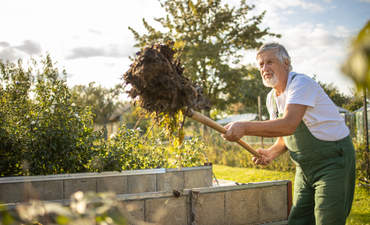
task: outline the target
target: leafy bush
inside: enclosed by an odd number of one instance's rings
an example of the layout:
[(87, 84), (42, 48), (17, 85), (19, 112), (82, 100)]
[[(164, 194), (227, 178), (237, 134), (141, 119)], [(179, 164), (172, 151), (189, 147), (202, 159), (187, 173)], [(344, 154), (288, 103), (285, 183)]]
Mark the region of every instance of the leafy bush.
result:
[(197, 138), (185, 141), (180, 145), (177, 138), (169, 146), (169, 142), (163, 132), (149, 132), (142, 136), (139, 129), (128, 129), (124, 124), (122, 126), (114, 137), (107, 141), (101, 142), (100, 145), (103, 146), (95, 155), (88, 165), (91, 171), (116, 171), (137, 169), (160, 168), (187, 167), (203, 165), (204, 159), (204, 144)]
[(91, 157), (91, 150), (94, 146), (94, 141), (98, 138), (99, 134), (93, 131), (91, 112), (73, 104), (70, 93), (65, 80), (61, 78), (59, 71), (54, 66), (51, 57), (47, 56), (38, 64), (35, 60), (26, 71), (20, 61), (16, 64), (8, 62), (4, 63), (0, 62), (0, 116), (0, 176), (31, 175), (65, 173), (86, 171), (85, 165)]
[(143, 140), (138, 129), (127, 129), (124, 124), (115, 136), (109, 140), (100, 142), (101, 147), (99, 151), (97, 151), (94, 157), (89, 164), (89, 168), (94, 171), (117, 171), (137, 169), (141, 169), (163, 167), (167, 166), (167, 161), (164, 146), (150, 146), (144, 145)]

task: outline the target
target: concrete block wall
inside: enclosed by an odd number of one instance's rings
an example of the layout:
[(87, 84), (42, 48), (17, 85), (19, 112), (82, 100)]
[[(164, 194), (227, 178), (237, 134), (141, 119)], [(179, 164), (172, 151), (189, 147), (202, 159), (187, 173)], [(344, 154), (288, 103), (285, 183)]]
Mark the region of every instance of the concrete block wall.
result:
[(251, 183), (243, 185), (234, 185), (218, 187), (213, 187), (195, 188), (183, 191), (180, 196), (176, 197), (171, 192), (151, 193), (118, 195), (118, 197), (132, 217), (136, 219), (134, 224), (138, 224), (138, 220), (151, 223), (169, 225), (218, 225), (236, 225), (261, 224), (278, 225), (287, 224), (287, 220), (291, 202), (290, 181), (272, 181), (274, 182)]
[(13, 203), (26, 201), (30, 199), (53, 200), (69, 199), (74, 192), (81, 191), (85, 192), (89, 191), (98, 192), (104, 192), (111, 191), (117, 194), (128, 194), (148, 192), (156, 192), (178, 190), (182, 190), (186, 188), (201, 187), (207, 187), (212, 186), (212, 166), (197, 167), (174, 169), (157, 169), (139, 170), (116, 172), (88, 173), (66, 174), (42, 176), (14, 177), (6, 177), (0, 178), (0, 202), (5, 203)]
[(274, 181), (272, 182), (252, 183), (243, 185), (219, 187), (207, 188), (196, 188), (192, 189), (192, 209), (194, 217), (192, 221), (196, 224), (200, 224), (205, 225), (210, 224), (215, 225), (220, 224), (230, 224), (234, 225), (243, 224), (253, 224), (272, 223), (286, 221), (289, 213), (291, 202), (290, 181)]

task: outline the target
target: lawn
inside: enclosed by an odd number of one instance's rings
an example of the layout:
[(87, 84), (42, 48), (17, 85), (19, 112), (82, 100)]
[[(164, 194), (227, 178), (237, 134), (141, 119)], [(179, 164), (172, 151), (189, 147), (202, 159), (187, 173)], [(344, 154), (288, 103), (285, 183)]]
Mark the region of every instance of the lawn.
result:
[[(231, 167), (220, 165), (213, 165), (213, 171), (217, 179), (229, 180), (241, 183), (260, 182), (264, 181), (279, 180), (290, 180), (294, 183), (294, 172), (282, 172), (270, 170), (255, 168), (243, 168)], [(350, 215), (347, 220), (347, 224), (352, 225), (361, 225), (370, 224), (370, 189), (356, 185), (355, 197)]]

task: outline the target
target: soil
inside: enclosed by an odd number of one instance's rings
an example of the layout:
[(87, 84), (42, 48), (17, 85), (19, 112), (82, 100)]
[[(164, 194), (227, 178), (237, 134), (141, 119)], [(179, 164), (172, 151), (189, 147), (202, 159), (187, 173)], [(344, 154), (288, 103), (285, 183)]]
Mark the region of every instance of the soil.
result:
[(202, 93), (202, 89), (193, 83), (187, 78), (183, 76), (184, 69), (180, 66), (180, 61), (174, 57), (175, 53), (169, 45), (155, 44), (142, 50), (136, 54), (137, 56), (127, 72), (123, 76), (126, 85), (130, 87), (128, 91), (129, 96), (139, 102), (142, 108), (143, 108), (150, 112), (156, 112), (158, 116), (161, 113), (169, 114), (170, 116), (174, 116), (177, 111), (190, 109), (199, 110), (208, 107), (208, 102)]

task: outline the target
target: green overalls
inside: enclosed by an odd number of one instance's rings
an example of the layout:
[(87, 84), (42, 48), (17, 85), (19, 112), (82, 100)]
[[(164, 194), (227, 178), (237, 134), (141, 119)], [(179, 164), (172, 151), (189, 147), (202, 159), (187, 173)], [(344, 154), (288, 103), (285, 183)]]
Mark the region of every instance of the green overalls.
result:
[[(294, 195), (293, 204), (288, 221), (288, 225), (344, 225), (351, 208), (354, 194), (355, 182), (355, 151), (350, 136), (337, 141), (323, 141), (318, 139), (313, 136), (302, 120), (296, 130), (292, 135), (284, 137), (285, 145), (289, 150), (291, 158), (296, 165), (296, 171), (294, 187)], [(274, 97), (271, 94), (274, 105), (276, 106)]]

